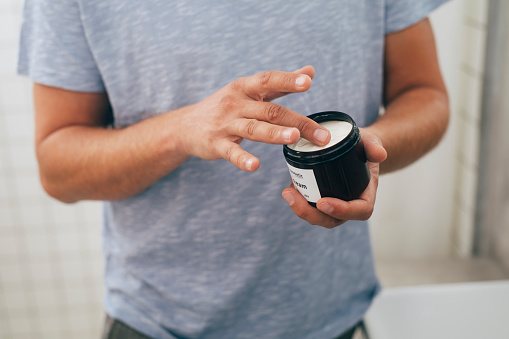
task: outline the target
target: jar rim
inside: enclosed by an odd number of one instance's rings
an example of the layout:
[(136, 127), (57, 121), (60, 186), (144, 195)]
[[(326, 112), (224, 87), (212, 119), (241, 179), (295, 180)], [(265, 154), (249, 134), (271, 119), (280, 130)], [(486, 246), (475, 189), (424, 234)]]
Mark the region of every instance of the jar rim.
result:
[(348, 114), (337, 111), (325, 111), (312, 114), (307, 117), (319, 123), (329, 121), (344, 121), (352, 124), (352, 128), (346, 137), (337, 143), (323, 149), (312, 151), (298, 151), (291, 148), (287, 145), (283, 145), (283, 154), (295, 160), (306, 162), (311, 162), (320, 161), (320, 158), (335, 158), (343, 154), (352, 148), (357, 143), (360, 138), (359, 130), (355, 122)]

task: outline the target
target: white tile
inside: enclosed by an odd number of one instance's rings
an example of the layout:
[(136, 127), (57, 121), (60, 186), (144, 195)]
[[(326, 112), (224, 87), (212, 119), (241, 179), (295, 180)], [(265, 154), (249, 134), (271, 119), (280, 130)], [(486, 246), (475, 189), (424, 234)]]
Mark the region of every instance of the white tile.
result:
[(40, 226), (44, 225), (47, 221), (45, 206), (42, 205), (34, 201), (29, 205), (19, 205), (12, 209), (14, 214), (15, 212), (15, 216), (23, 225), (30, 226), (40, 225)]
[(31, 278), (39, 284), (41, 284), (44, 286), (51, 286), (51, 284), (56, 284), (56, 280), (55, 273), (57, 269), (57, 264), (53, 261), (49, 260), (46, 254), (44, 260), (33, 260), (28, 267), (30, 274)]
[(471, 211), (468, 213), (472, 213), (475, 209), (476, 204), (477, 184), (478, 176), (477, 172), (471, 169), (464, 169), (462, 174), (461, 187), (461, 200), (462, 209), (466, 211)]
[(477, 28), (472, 26), (464, 25), (463, 39), (465, 39), (462, 56), (461, 62), (471, 68), (476, 72), (481, 74), (484, 73), (485, 52), (486, 40), (486, 31)]
[(30, 307), (30, 301), (25, 290), (19, 289), (14, 290), (10, 289), (8, 290), (4, 290), (4, 298), (3, 298), (6, 303), (7, 308), (12, 311), (21, 311), (25, 310)]
[(0, 255), (2, 258), (2, 263), (7, 258), (16, 258), (20, 253), (22, 248), (20, 248), (20, 241), (23, 241), (23, 239), (20, 239), (20, 236), (11, 234), (12, 235), (2, 235), (0, 238)]
[(14, 226), (14, 219), (11, 208), (10, 207), (3, 204), (0, 204), (0, 228), (4, 229), (7, 228), (13, 228)]
[(71, 327), (74, 333), (79, 334), (79, 333), (88, 332), (91, 326), (91, 320), (89, 314), (85, 313), (81, 313), (75, 312), (71, 317)]
[[(81, 202), (77, 205), (80, 210), (80, 215), (84, 216), (84, 219), (87, 224), (93, 225), (101, 225), (102, 222), (103, 206), (102, 202), (94, 201), (85, 201)], [(96, 226), (95, 229), (100, 228)]]
[(11, 0), (10, 3), (11, 11), (12, 15), (19, 16), (21, 16), (24, 3), (24, 1), (22, 0)]
[[(58, 294), (55, 289), (51, 288), (35, 288), (34, 291), (35, 298), (37, 303), (38, 309), (42, 310), (55, 309), (61, 304), (61, 300)], [(45, 325), (44, 327), (46, 330), (47, 328)]]
[(1, 206), (2, 202), (10, 198), (11, 198), (12, 194), (9, 183), (6, 177), (3, 173), (3, 171), (0, 171), (0, 204)]
[(58, 251), (64, 255), (69, 252), (74, 252), (76, 253), (83, 249), (78, 234), (74, 232), (61, 231), (54, 235)]
[(480, 132), (478, 127), (468, 123), (464, 124), (464, 138), (461, 144), (462, 151), (465, 161), (474, 168), (476, 168), (479, 162), (480, 137)]
[(70, 284), (73, 284), (74, 281), (81, 281), (89, 273), (85, 269), (81, 258), (77, 260), (69, 260), (64, 257), (58, 264), (59, 269), (64, 280)]
[(6, 114), (17, 114), (17, 108), (25, 106), (26, 99), (32, 94), (29, 92), (27, 93), (26, 85), (28, 80), (15, 74), (15, 64), (13, 70), (12, 74), (3, 74), (0, 80), (0, 104)]
[(9, 45), (16, 46), (17, 41), (19, 36), (19, 19), (11, 13), (7, 12), (0, 11), (0, 44), (4, 45)]
[(23, 168), (37, 168), (37, 163), (34, 148), (29, 139), (28, 142), (25, 141), (22, 143), (11, 142), (9, 148), (11, 160), (11, 166), (16, 169)]
[(480, 23), (486, 24), (487, 22), (488, 16), (489, 2), (486, 0), (465, 0), (467, 12), (466, 11), (466, 16)]
[[(5, 175), (5, 170), (10, 170), (12, 166), (11, 163), (10, 152), (6, 143), (5, 146), (2, 142), (8, 143), (7, 142), (7, 140), (1, 138), (5, 138), (0, 133), (0, 173), (4, 173), (2, 174)], [(0, 126), (2, 121), (1, 116), (0, 115)]]
[(456, 243), (457, 245), (455, 251), (456, 256), (460, 258), (467, 258), (471, 256), (473, 243), (474, 221), (474, 216), (472, 211), (466, 210), (460, 210), (458, 216), (458, 230), (456, 234)]
[(21, 201), (27, 198), (40, 198), (46, 195), (45, 191), (43, 189), (38, 176), (30, 175), (31, 176), (20, 175), (16, 175), (14, 179), (15, 193), (17, 198)]
[(52, 200), (50, 206), (51, 212), (53, 216), (54, 221), (59, 224), (68, 224), (76, 225), (77, 221), (76, 205), (65, 204), (60, 202), (56, 200)]
[(90, 299), (90, 297), (87, 292), (87, 289), (83, 289), (81, 285), (76, 287), (67, 287), (63, 289), (64, 293), (67, 304), (72, 309), (77, 307), (81, 307), (95, 301)]
[[(53, 247), (53, 242), (51, 238), (50, 240), (51, 235), (46, 234), (43, 232), (33, 232), (25, 235), (25, 244), (28, 255), (29, 254), (38, 260), (39, 260), (40, 256), (46, 256), (55, 251), (52, 247)], [(40, 228), (37, 225), (36, 228)]]
[(96, 227), (95, 229), (87, 230), (87, 233), (85, 234), (88, 253), (97, 254), (97, 258), (102, 258), (100, 255), (102, 251), (102, 236), (98, 226), (101, 226), (98, 224), (88, 224), (87, 227)]
[[(8, 262), (2, 261), (0, 267), (0, 275), (3, 286), (5, 289), (6, 284), (12, 283), (16, 284), (21, 284), (29, 278), (26, 271), (25, 267), (22, 267), (20, 263), (15, 261)], [(19, 288), (22, 289), (21, 285)]]
[(464, 98), (464, 107), (467, 113), (470, 120), (478, 123), (481, 120), (482, 96), (483, 83), (481, 79), (470, 78), (465, 82), (464, 89), (465, 87)]
[[(34, 120), (32, 116), (25, 114), (4, 114), (4, 120), (6, 124), (7, 132), (7, 136), (16, 140), (21, 139), (32, 141), (34, 136)], [(35, 156), (35, 148), (33, 144), (31, 146), (30, 153)]]
[(0, 45), (0, 74), (3, 78), (3, 76), (11, 76), (17, 73), (17, 68), (18, 50), (15, 48), (8, 48)]
[(40, 325), (43, 330), (43, 338), (49, 338), (53, 339), (56, 338), (60, 338), (64, 339), (65, 338), (61, 332), (63, 330), (62, 325), (61, 314), (49, 313), (45, 312), (40, 314), (38, 318)]

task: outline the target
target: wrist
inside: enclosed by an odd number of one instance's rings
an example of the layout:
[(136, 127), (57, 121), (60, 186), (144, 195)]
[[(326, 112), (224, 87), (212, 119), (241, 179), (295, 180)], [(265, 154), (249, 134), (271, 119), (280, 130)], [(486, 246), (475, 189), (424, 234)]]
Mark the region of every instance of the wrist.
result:
[(188, 134), (183, 123), (183, 115), (185, 115), (184, 108), (168, 112), (162, 115), (160, 121), (155, 122), (157, 127), (161, 129), (160, 140), (161, 149), (163, 158), (176, 160), (180, 159), (183, 161), (187, 160), (191, 155), (186, 146), (188, 144), (185, 139)]

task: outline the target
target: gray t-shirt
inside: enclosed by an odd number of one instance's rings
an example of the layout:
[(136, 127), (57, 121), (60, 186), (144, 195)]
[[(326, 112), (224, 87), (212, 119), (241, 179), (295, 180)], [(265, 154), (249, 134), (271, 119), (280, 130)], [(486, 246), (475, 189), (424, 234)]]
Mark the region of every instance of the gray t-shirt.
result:
[[(374, 271), (367, 222), (349, 222), (332, 230), (310, 225), (296, 217), (280, 195), (290, 181), (281, 146), (247, 142), (243, 146), (261, 159), (261, 168), (253, 173), (243, 172), (224, 160), (210, 161), (192, 158), (140, 194), (121, 201), (104, 202), (105, 308), (110, 315), (155, 338), (333, 338), (361, 319), (379, 287)], [(107, 92), (113, 108), (115, 128), (123, 128), (152, 116), (200, 101), (235, 79), (271, 69), (291, 71), (311, 63), (317, 71), (312, 87), (307, 93), (290, 95), (275, 101), (305, 115), (326, 110), (337, 110), (350, 113), (361, 128), (377, 120), (382, 93), (384, 35), (404, 28), (422, 19), (444, 0), (257, 1), (251, 0), (224, 1), (98, 0), (26, 0), (18, 71), (43, 84), (78, 91)]]

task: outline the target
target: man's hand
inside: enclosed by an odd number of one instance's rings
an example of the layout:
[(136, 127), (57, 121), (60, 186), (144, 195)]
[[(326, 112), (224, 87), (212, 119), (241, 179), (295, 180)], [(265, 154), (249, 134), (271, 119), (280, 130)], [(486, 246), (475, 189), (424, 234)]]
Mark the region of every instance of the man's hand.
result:
[(259, 160), (242, 149), (239, 145), (243, 138), (269, 143), (288, 144), (295, 142), (301, 134), (319, 144), (326, 144), (330, 137), (329, 132), (310, 119), (281, 106), (267, 102), (288, 93), (305, 91), (310, 88), (314, 70), (310, 65), (292, 73), (273, 71), (238, 79), (199, 103), (154, 116), (122, 129), (110, 129), (106, 127), (112, 116), (107, 93), (83, 93), (35, 84), (34, 91), (36, 114), (36, 145), (41, 181), (46, 191), (55, 198), (69, 203), (84, 199), (114, 200), (127, 198), (139, 193), (164, 176), (176, 169), (192, 155), (210, 160), (225, 158), (243, 170), (254, 171), (259, 167)]
[(317, 203), (317, 208), (312, 207), (306, 200), (293, 186), (285, 189), (282, 193), (284, 198), (298, 217), (305, 220), (311, 224), (322, 226), (328, 228), (333, 228), (342, 224), (349, 220), (366, 220), (370, 218), (373, 211), (378, 184), (379, 170), (379, 163), (384, 161), (387, 157), (387, 153), (383, 147), (379, 138), (375, 135), (367, 131), (361, 129), (361, 138), (364, 146), (369, 168), (371, 173), (371, 180), (368, 186), (358, 199), (350, 201), (345, 201), (334, 198), (321, 198)]
[(267, 102), (288, 93), (297, 93), (306, 91), (310, 88), (314, 70), (310, 65), (294, 72), (269, 71), (236, 80), (202, 101), (192, 106), (180, 116), (180, 147), (186, 154), (209, 160), (214, 160), (224, 158), (239, 168), (246, 171), (255, 171), (260, 164), (258, 159), (247, 152), (239, 145), (243, 139), (272, 144), (291, 144), (297, 141), (301, 135), (316, 144), (323, 145), (329, 141), (330, 135), (329, 131), (310, 119), (282, 106)]

